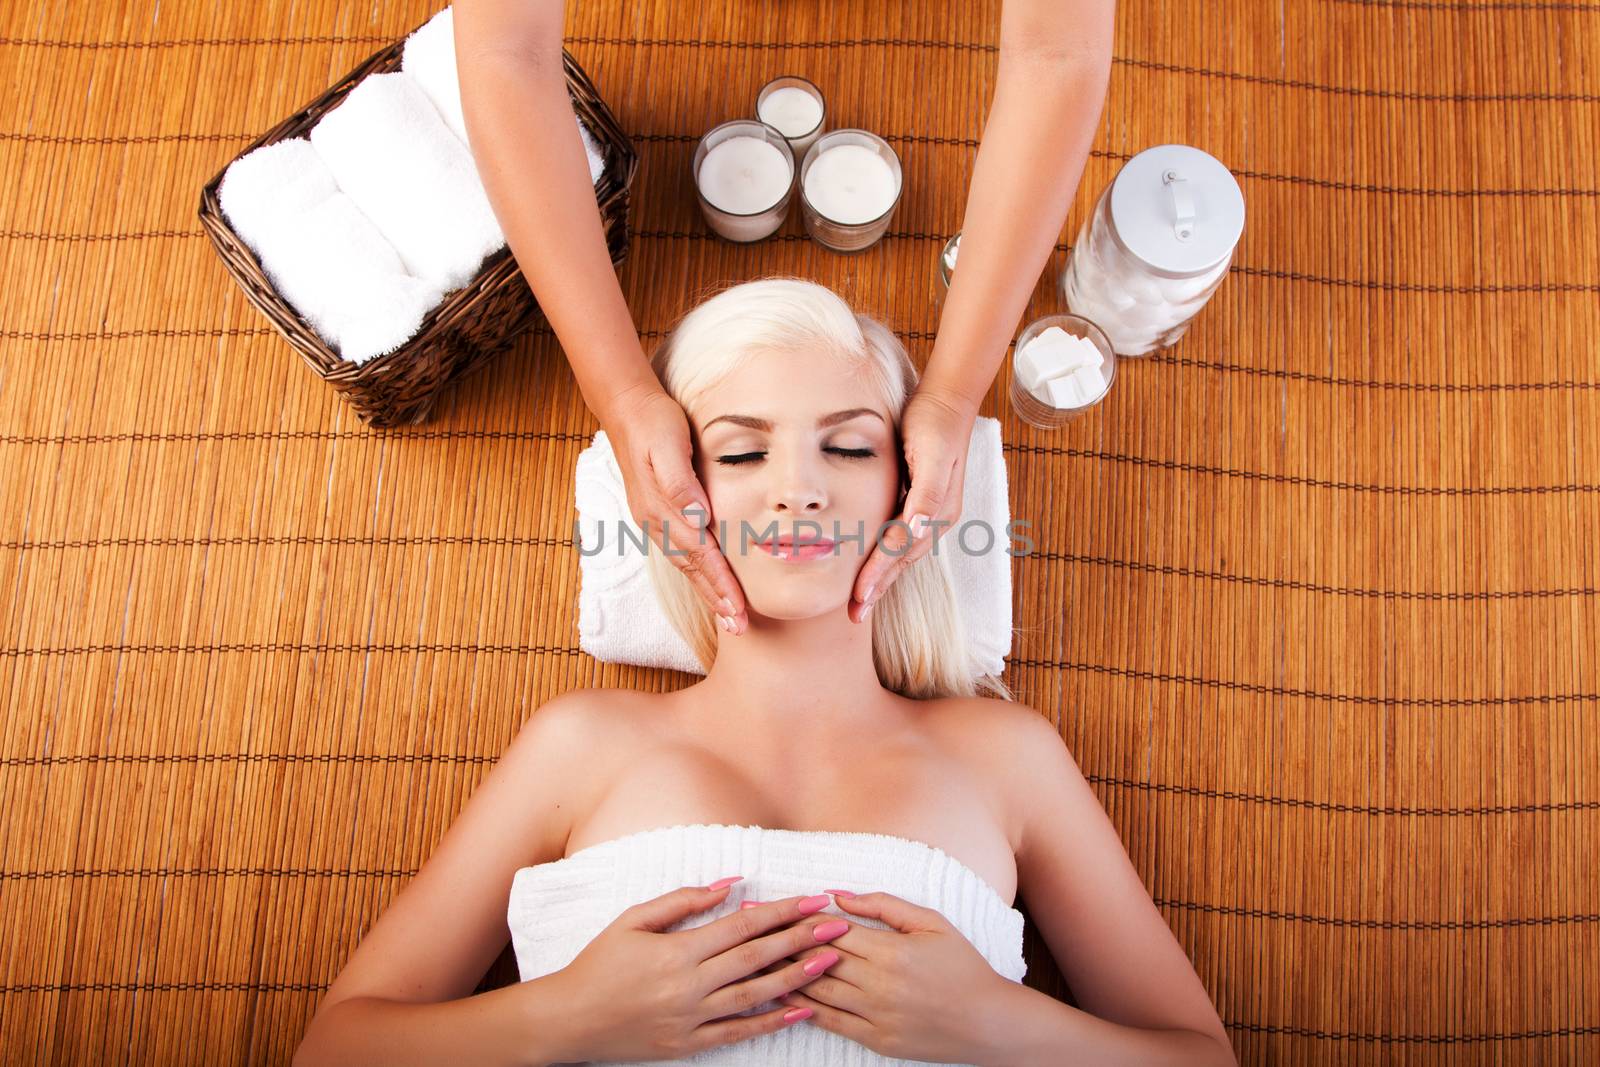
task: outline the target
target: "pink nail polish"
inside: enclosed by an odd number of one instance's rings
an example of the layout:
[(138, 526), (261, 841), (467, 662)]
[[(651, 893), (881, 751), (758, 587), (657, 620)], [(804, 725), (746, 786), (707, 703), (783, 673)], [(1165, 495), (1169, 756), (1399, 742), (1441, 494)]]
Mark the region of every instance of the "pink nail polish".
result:
[(828, 889), (823, 892), (836, 896), (847, 897), (854, 897), (856, 894), (850, 891), (841, 889)]
[(713, 891), (718, 890), (742, 880), (742, 876), (730, 876), (718, 880), (706, 886), (705, 888)]
[(803, 965), (802, 969), (807, 975), (815, 977), (820, 974), (828, 967), (837, 962), (840, 957), (839, 952), (829, 950), (810, 959)]
[(747, 900), (742, 901), (740, 905), (741, 910), (759, 906), (760, 901), (745, 899)]
[(840, 936), (849, 929), (849, 924), (843, 920), (833, 920), (814, 926), (813, 933), (815, 940), (822, 942)]
[(831, 902), (830, 898), (825, 895), (813, 895), (802, 899), (798, 904), (798, 908), (801, 914), (808, 915), (821, 910)]
[(786, 1022), (792, 1023), (804, 1020), (813, 1014), (812, 1009), (805, 1007), (795, 1007), (784, 1013), (783, 1017)]

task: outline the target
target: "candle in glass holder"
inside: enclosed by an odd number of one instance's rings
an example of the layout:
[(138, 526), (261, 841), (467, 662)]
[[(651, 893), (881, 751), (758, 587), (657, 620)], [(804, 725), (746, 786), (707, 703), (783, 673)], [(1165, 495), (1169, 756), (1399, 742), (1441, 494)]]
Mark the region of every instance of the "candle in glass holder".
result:
[(796, 157), (800, 159), (821, 134), (826, 111), (824, 98), (819, 88), (809, 80), (798, 76), (787, 75), (770, 80), (757, 95), (756, 117), (779, 130), (789, 142)]
[(885, 231), (902, 192), (902, 174), (898, 157), (886, 142), (865, 130), (845, 129), (823, 135), (806, 154), (800, 174), (805, 223), (813, 238), (836, 251), (859, 251), (873, 244)]
[(702, 210), (712, 229), (725, 239), (738, 243), (756, 242), (770, 235), (784, 222), (793, 185), (793, 158), (781, 133), (760, 121), (736, 120), (716, 127), (702, 138), (694, 155), (693, 172)]

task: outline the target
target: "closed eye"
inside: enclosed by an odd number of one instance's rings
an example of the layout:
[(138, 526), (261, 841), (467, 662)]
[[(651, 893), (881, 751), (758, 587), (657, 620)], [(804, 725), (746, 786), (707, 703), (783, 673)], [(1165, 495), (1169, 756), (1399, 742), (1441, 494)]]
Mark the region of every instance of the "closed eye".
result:
[[(726, 465), (739, 465), (755, 462), (765, 457), (766, 453), (761, 451), (743, 453), (718, 456), (717, 462)], [(869, 448), (848, 448), (829, 446), (823, 450), (848, 458), (870, 458), (876, 455), (875, 451)]]

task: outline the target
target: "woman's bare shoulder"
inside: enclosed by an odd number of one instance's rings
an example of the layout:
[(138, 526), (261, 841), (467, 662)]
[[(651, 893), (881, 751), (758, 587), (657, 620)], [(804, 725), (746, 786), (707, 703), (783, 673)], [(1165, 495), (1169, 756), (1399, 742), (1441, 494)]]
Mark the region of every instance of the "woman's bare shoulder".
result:
[(941, 738), (941, 747), (961, 759), (990, 789), (1004, 815), (1013, 849), (1020, 849), (1033, 799), (1034, 776), (1041, 772), (1056, 775), (1072, 761), (1057, 727), (1041, 711), (1025, 703), (988, 697), (954, 697), (929, 700), (929, 721)]
[(562, 693), (545, 701), (523, 722), (512, 748), (541, 749), (548, 756), (557, 752), (564, 759), (578, 759), (593, 756), (636, 734), (641, 723), (647, 722), (650, 711), (663, 700), (663, 695), (620, 688), (579, 688)]
[(612, 688), (581, 688), (564, 692), (543, 702), (523, 723), (500, 759), (497, 770), (519, 784), (519, 818), (533, 819), (538, 829), (530, 863), (562, 857), (575, 819), (594, 807), (601, 792), (626, 765), (632, 746), (643, 742), (639, 724), (648, 722), (648, 710), (662, 695)]

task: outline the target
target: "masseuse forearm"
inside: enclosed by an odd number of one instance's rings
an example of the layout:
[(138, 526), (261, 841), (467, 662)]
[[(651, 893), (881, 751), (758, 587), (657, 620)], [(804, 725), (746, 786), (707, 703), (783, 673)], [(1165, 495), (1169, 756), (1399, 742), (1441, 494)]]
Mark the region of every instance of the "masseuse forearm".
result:
[(1002, 54), (997, 86), (970, 180), (956, 270), (944, 304), (934, 346), (920, 387), (971, 415), (976, 413), (994, 380), (999, 365), (1056, 242), (1074, 198), (1100, 121), (1109, 73), (1109, 52), (1103, 57), (1032, 59)]
[(460, 58), (460, 79), (469, 138), (483, 184), (515, 259), (567, 355), (588, 406), (605, 421), (616, 398), (634, 388), (660, 388), (644, 354), (609, 253), (583, 146), (575, 122), (558, 50), (543, 57), (522, 52), (492, 53)]

